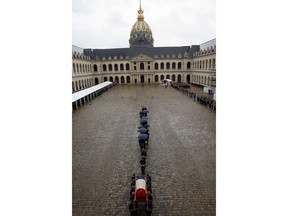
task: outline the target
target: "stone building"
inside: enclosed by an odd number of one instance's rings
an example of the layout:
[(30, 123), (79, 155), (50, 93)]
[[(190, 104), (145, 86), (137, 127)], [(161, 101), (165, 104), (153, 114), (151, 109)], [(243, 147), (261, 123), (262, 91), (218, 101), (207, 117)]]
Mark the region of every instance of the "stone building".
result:
[(85, 49), (72, 45), (72, 93), (106, 81), (116, 82), (120, 84), (159, 83), (164, 79), (170, 79), (175, 82), (191, 83), (203, 86), (216, 86), (216, 38), (199, 45), (182, 46), (172, 47), (154, 47), (154, 40), (150, 26), (144, 20), (144, 12), (141, 8), (141, 0), (136, 23), (132, 27), (130, 34), (129, 44), (129, 48), (103, 49)]

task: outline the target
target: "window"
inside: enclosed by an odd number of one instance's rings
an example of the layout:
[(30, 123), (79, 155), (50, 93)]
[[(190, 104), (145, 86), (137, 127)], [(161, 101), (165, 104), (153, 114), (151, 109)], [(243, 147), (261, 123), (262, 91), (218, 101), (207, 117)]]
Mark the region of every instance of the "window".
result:
[(158, 70), (158, 63), (156, 63), (154, 64), (155, 70)]
[(98, 65), (94, 64), (94, 72), (97, 72), (97, 66)]

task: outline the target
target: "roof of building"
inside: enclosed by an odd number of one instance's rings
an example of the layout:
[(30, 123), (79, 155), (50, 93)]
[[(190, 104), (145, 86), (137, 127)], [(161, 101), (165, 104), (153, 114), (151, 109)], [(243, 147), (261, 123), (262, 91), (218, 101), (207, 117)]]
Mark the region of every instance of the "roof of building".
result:
[(190, 55), (191, 57), (193, 53), (199, 51), (199, 45), (192, 45), (194, 46), (166, 47), (140, 47), (126, 48), (104, 49), (84, 49), (84, 55), (88, 56), (92, 59), (96, 59), (96, 56), (100, 59), (104, 58), (103, 57), (107, 58), (111, 57), (112, 60), (116, 55), (118, 60), (122, 55), (123, 59), (127, 58), (126, 57), (130, 59), (142, 54), (150, 57), (155, 58), (156, 57), (161, 58), (163, 54), (163, 57), (166, 58), (168, 54), (171, 57), (175, 56), (174, 58), (180, 57), (177, 55), (181, 54), (181, 57), (184, 57), (185, 53)]
[(216, 45), (216, 38), (213, 39), (199, 45), (200, 46), (200, 50), (206, 50), (212, 48), (210, 47), (214, 48)]

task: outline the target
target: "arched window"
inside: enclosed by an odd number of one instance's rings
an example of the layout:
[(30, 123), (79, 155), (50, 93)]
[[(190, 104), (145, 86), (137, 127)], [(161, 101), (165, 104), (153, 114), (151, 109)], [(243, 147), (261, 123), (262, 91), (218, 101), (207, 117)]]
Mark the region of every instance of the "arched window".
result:
[(213, 69), (217, 68), (216, 67), (216, 62), (214, 57), (213, 59)]
[(75, 73), (76, 72), (75, 69), (75, 63), (73, 63), (73, 72)]
[(166, 75), (166, 79), (170, 79), (170, 75)]
[(144, 63), (140, 63), (140, 70), (144, 70)]
[(114, 70), (117, 71), (118, 71), (118, 65), (116, 64), (114, 64)]
[(176, 69), (176, 63), (174, 61), (172, 64), (172, 69)]
[(95, 78), (95, 85), (97, 85), (99, 83), (98, 78)]
[(111, 82), (113, 82), (113, 77), (111, 75), (109, 78), (110, 83)]
[(187, 83), (190, 83), (190, 75), (187, 75)]
[(79, 72), (79, 68), (78, 64), (76, 64), (77, 74)]
[(187, 65), (187, 69), (191, 69), (191, 62), (188, 62)]
[(104, 77), (104, 82), (108, 81), (107, 80), (107, 77)]
[(118, 84), (119, 82), (119, 77), (117, 76), (116, 75), (115, 80)]
[(158, 75), (155, 75), (155, 82), (159, 82), (159, 78)]
[(125, 79), (124, 76), (121, 76), (121, 83), (125, 83)]
[(97, 66), (98, 65), (94, 64), (94, 72), (97, 72)]
[(206, 60), (205, 63), (205, 69), (209, 68), (208, 67), (208, 60)]
[(107, 67), (105, 63), (103, 66), (103, 71), (107, 71)]
[(166, 64), (166, 69), (169, 70), (170, 68), (170, 63), (168, 61)]
[(130, 66), (127, 62), (126, 67), (126, 71), (129, 71), (130, 70)]
[(120, 64), (120, 70), (123, 71), (124, 69), (124, 65), (122, 64)]
[(126, 77), (127, 83), (130, 83), (130, 76), (128, 76)]
[(181, 82), (181, 75), (179, 74), (177, 78), (177, 82)]
[(211, 59), (209, 59), (209, 69), (211, 69)]
[(174, 73), (172, 76), (172, 81), (176, 81), (176, 77)]
[(160, 68), (161, 66), (161, 69), (164, 69), (164, 63), (162, 61)]
[(72, 92), (74, 92), (75, 91), (74, 82), (72, 82)]
[(178, 65), (178, 69), (181, 69), (181, 62), (179, 62)]
[(200, 61), (200, 70), (202, 67), (201, 68), (202, 65), (202, 61)]
[(157, 69), (158, 71), (158, 65), (157, 61), (154, 65), (156, 71)]
[(164, 75), (161, 75), (160, 78), (162, 80), (164, 80)]
[(109, 64), (108, 69), (109, 67), (109, 71), (112, 71), (112, 64)]

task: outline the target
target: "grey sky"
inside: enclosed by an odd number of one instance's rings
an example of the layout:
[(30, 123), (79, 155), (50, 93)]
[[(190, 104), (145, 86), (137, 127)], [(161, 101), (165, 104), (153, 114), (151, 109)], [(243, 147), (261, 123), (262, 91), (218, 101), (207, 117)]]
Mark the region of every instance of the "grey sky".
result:
[[(216, 37), (216, 0), (142, 0), (142, 8), (144, 11), (144, 20), (150, 25), (154, 39), (154, 47), (167, 46), (183, 46), (203, 43)], [(84, 48), (122, 48), (129, 47), (129, 39), (132, 26), (137, 20), (139, 5), (139, 0), (73, 0), (72, 5), (73, 9), (72, 14), (72, 44)]]

